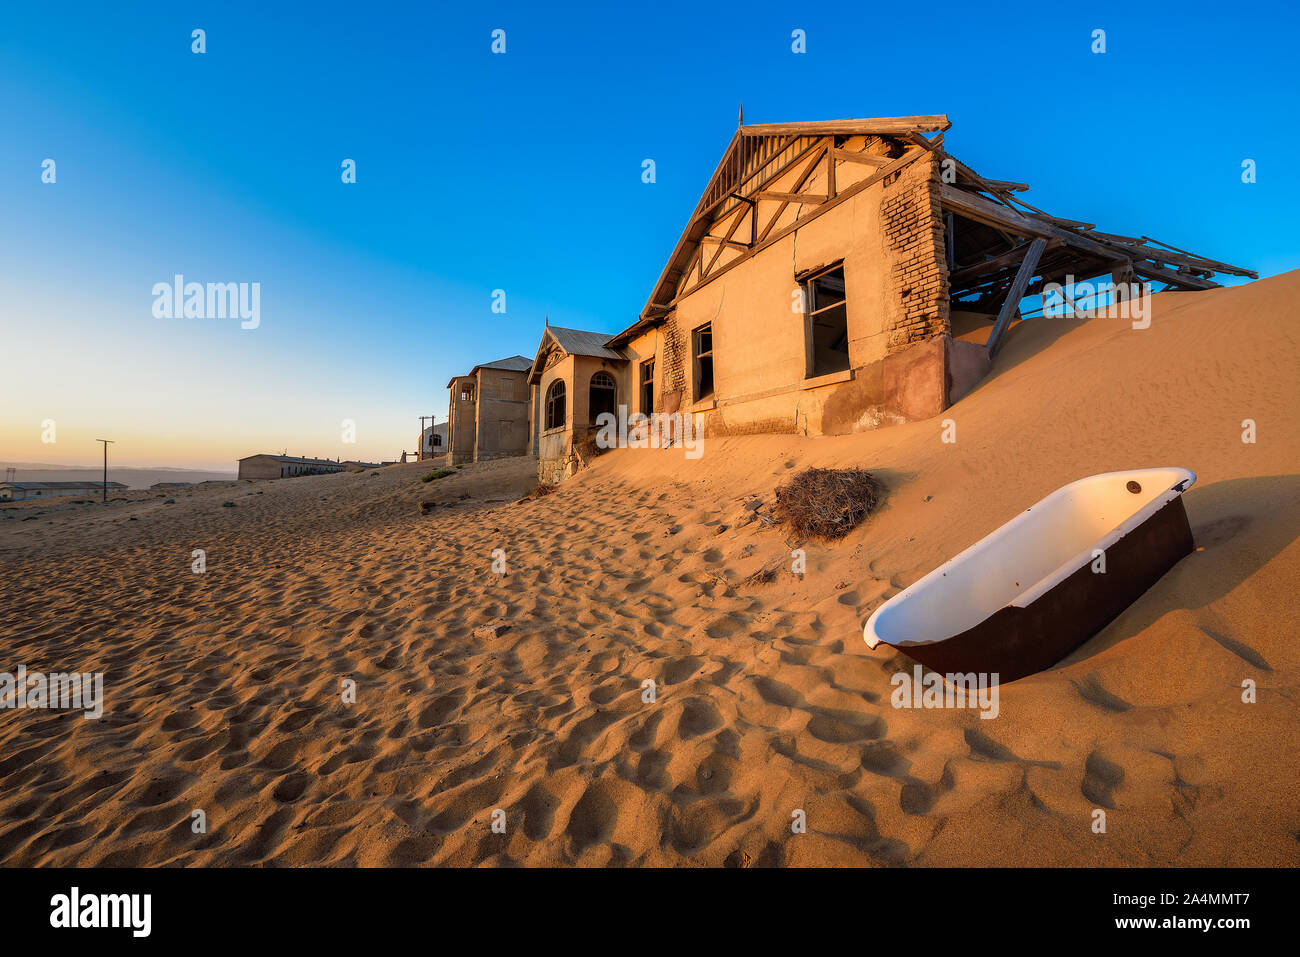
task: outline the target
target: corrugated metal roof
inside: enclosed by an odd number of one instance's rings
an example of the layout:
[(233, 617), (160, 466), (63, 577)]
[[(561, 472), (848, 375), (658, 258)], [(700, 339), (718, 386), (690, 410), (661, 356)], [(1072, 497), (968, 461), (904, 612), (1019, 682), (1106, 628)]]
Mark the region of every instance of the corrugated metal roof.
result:
[(531, 367), (532, 361), (523, 356), (515, 355), (510, 357), (478, 365), (471, 372), (481, 368), (496, 369), (521, 372), (526, 371)]
[(611, 336), (606, 333), (584, 331), (550, 325), (545, 328), (552, 334), (563, 349), (570, 354), (622, 360), (627, 359), (624, 354), (606, 346)]

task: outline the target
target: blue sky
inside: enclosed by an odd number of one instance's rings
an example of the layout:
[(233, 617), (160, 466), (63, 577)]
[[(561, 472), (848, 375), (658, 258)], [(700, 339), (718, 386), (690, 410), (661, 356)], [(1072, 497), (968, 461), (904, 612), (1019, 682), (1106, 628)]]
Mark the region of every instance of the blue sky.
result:
[[(1300, 192), (1294, 183), (1297, 14), (1285, 4), (1182, 4), (1177, 15), (1139, 4), (1025, 5), (847, 4), (636, 5), (318, 3), (292, 14), (263, 3), (9, 4), (0, 15), (0, 269), (0, 460), (95, 463), (94, 436), (114, 437), (120, 464), (232, 467), (237, 456), (268, 450), (379, 459), (413, 448), (421, 413), (446, 418), (446, 380), (480, 361), (535, 351), (543, 322), (614, 332), (634, 321), (735, 125), (740, 101), (751, 123), (947, 112), (947, 148), (985, 176), (1028, 182), (1036, 206), (1119, 233), (1143, 234), (1269, 275), (1300, 267)], [(261, 282), (261, 327), (242, 331), (236, 321), (153, 318), (151, 287), (179, 272), (191, 280)], [(342, 419), (357, 421), (357, 445), (340, 444)], [(343, 159), (357, 161), (357, 184), (340, 182)], [(58, 422), (57, 443), (39, 442), (44, 419)], [(206, 30), (207, 53), (191, 53), (192, 29)], [(1240, 182), (1244, 158), (1257, 161), (1258, 182)], [(791, 52), (791, 30), (806, 30), (807, 53)], [(57, 161), (57, 183), (41, 183), (43, 159)], [(507, 314), (491, 312), (493, 289), (506, 290)], [(1105, 29), (1107, 53), (1091, 53), (1092, 30)], [(494, 28), (506, 30), (506, 54), (490, 52)], [(657, 182), (641, 182), (643, 159), (656, 161)]]

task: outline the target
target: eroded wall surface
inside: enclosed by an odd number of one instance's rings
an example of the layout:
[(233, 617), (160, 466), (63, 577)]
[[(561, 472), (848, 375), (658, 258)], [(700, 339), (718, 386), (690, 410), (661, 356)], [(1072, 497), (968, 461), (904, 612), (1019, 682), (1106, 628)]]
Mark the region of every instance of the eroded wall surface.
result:
[[(635, 383), (637, 363), (652, 348), (656, 359), (656, 411), (703, 412), (706, 435), (781, 432), (820, 434), (875, 427), (892, 416), (912, 417), (920, 410), (940, 411), (946, 404), (947, 351), (943, 346), (917, 350), (918, 345), (949, 336), (948, 287), (937, 159), (928, 153), (906, 166), (893, 179), (870, 185), (678, 300), (676, 308), (657, 329), (639, 336), (630, 346), (629, 383)], [(798, 276), (843, 262), (850, 370), (808, 380), (804, 319)], [(714, 395), (698, 398), (692, 332), (708, 323), (713, 324)], [(797, 222), (804, 207), (793, 204), (777, 223), (778, 229)], [(848, 163), (837, 167), (838, 189), (853, 185)], [(804, 188), (810, 193), (826, 188), (820, 172)], [(933, 388), (920, 388), (917, 375), (934, 376)]]
[[(461, 376), (452, 380), (449, 389), (449, 407), (448, 416), (450, 461), (454, 464), (463, 464), (473, 461), (476, 439), (476, 422), (475, 397), (477, 393), (477, 381), (475, 377)], [(472, 390), (470, 398), (462, 399), (462, 392), (466, 386)]]
[(478, 370), (475, 410), (475, 434), (474, 461), (482, 461), (528, 454), (530, 437), (528, 373), (485, 368)]

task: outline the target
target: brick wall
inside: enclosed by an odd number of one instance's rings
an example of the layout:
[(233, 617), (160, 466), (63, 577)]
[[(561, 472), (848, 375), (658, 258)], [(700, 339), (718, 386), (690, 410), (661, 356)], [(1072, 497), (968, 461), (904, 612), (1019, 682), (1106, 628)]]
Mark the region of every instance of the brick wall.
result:
[(944, 223), (939, 194), (939, 163), (932, 153), (913, 162), (902, 170), (894, 181), (885, 187), (881, 208), (881, 228), (887, 247), (894, 260), (891, 266), (887, 348), (888, 353), (895, 353), (914, 343), (950, 332), (948, 276), (944, 244)]
[(690, 334), (679, 326), (676, 311), (669, 314), (662, 328), (663, 335), (661, 355), (657, 358), (655, 396), (655, 411), (664, 411), (664, 396), (676, 390), (682, 392), (682, 405), (686, 405), (686, 389), (687, 385), (686, 364), (689, 360), (687, 350)]

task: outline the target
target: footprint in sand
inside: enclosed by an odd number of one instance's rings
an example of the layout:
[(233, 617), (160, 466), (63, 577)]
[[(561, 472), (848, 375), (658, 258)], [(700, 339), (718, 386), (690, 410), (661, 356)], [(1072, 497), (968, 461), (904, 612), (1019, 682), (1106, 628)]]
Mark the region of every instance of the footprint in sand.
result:
[(1115, 809), (1114, 791), (1123, 782), (1125, 775), (1122, 767), (1104, 758), (1098, 752), (1092, 751), (1085, 762), (1085, 774), (1080, 787), (1083, 796), (1096, 805), (1109, 809)]
[(1093, 672), (1078, 681), (1073, 681), (1072, 684), (1081, 697), (1086, 701), (1108, 711), (1120, 713), (1130, 710), (1131, 704), (1108, 691), (1103, 686), (1097, 673)]

